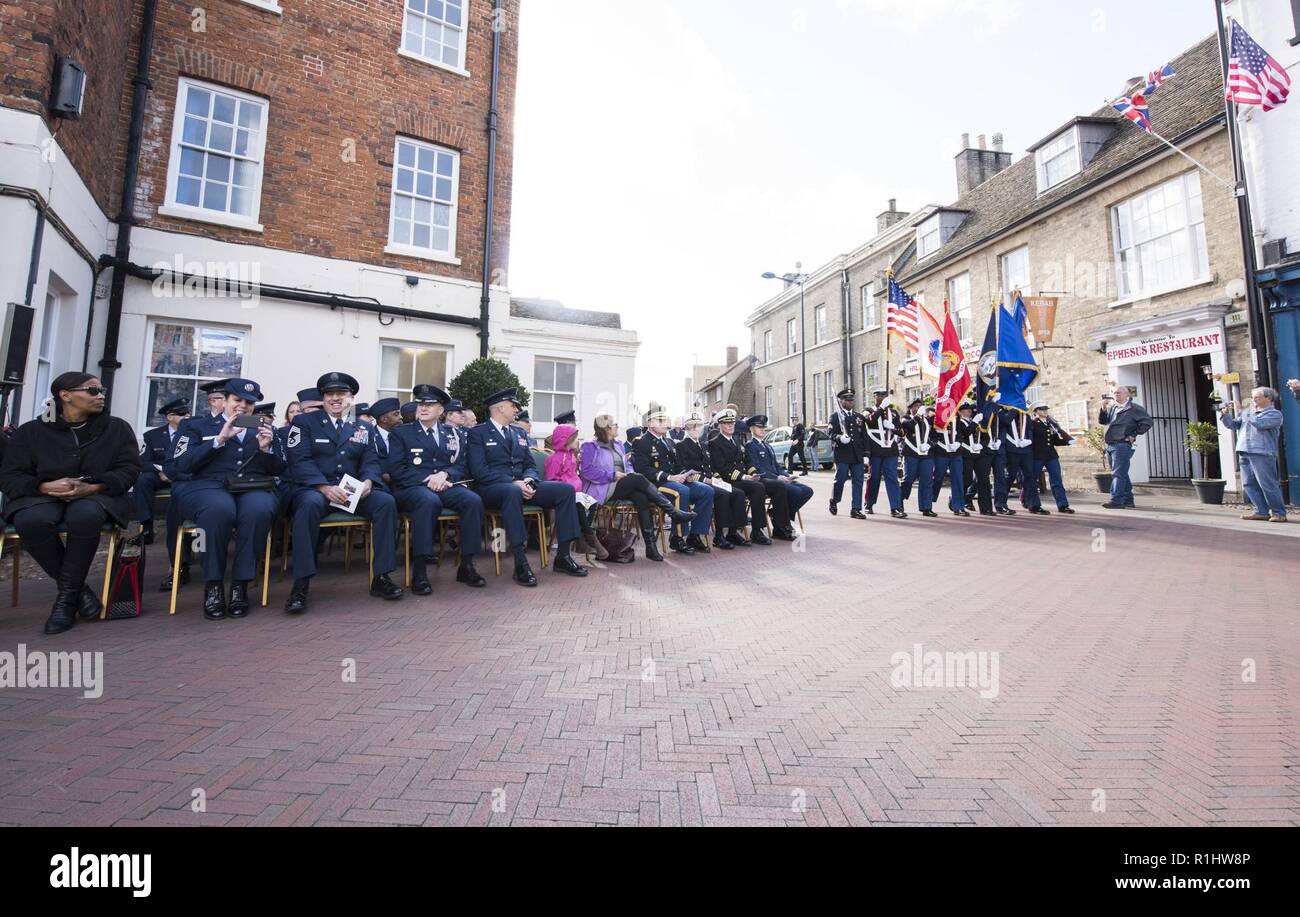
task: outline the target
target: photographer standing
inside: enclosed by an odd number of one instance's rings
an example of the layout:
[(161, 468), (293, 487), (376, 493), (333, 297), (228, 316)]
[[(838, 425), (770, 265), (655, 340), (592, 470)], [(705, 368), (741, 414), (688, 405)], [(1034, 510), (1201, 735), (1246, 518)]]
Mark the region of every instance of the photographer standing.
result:
[(1135, 508), (1129, 469), (1137, 438), (1150, 430), (1153, 425), (1150, 415), (1143, 407), (1133, 400), (1127, 386), (1116, 385), (1112, 394), (1103, 395), (1103, 403), (1099, 415), (1099, 423), (1106, 428), (1104, 440), (1112, 472), (1111, 501), (1102, 505), (1108, 509)]
[(1244, 495), (1253, 505), (1255, 511), (1243, 515), (1242, 519), (1283, 523), (1288, 522), (1279, 482), (1277, 464), (1279, 437), (1283, 419), (1281, 412), (1277, 407), (1279, 393), (1272, 388), (1263, 387), (1252, 390), (1253, 407), (1237, 413), (1238, 407), (1234, 402), (1224, 406), (1220, 419), (1226, 428), (1239, 432), (1236, 448), (1239, 460)]

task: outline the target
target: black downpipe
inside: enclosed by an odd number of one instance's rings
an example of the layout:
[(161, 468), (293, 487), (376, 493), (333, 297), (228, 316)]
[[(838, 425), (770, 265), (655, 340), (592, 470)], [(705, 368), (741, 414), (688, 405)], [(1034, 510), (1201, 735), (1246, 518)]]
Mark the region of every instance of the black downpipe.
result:
[(487, 126), (488, 144), (487, 184), (484, 241), (482, 289), (479, 320), (480, 358), (487, 358), (489, 353), (490, 293), (495, 191), (496, 152), (497, 148), (499, 71), (501, 44), (501, 31), (504, 27), (502, 5), (502, 0), (494, 0), (492, 28), (493, 32), (492, 71), (490, 95), (490, 107)]
[(278, 300), (329, 306), (331, 310), (352, 309), (382, 316), (410, 318), (479, 328), (480, 320), (476, 317), (430, 312), (386, 305), (374, 298), (363, 298), (291, 287), (249, 282), (235, 278), (213, 277), (148, 267), (103, 256), (101, 265), (113, 267), (116, 275), (133, 277), (152, 282), (165, 278), (175, 288), (201, 290), (210, 295), (224, 295), (246, 299), (261, 296)]
[[(119, 213), (116, 219), (117, 233), (114, 261), (120, 265), (129, 262), (131, 236), (134, 223), (133, 209), (138, 180), (139, 162), (147, 97), (151, 84), (150, 80), (152, 49), (154, 41), (157, 0), (144, 0), (128, 145), (125, 160)], [(109, 391), (107, 407), (110, 411), (116, 370), (122, 366), (118, 360), (118, 347), (125, 288), (126, 272), (115, 269), (111, 283), (103, 355), (100, 361), (100, 380)]]

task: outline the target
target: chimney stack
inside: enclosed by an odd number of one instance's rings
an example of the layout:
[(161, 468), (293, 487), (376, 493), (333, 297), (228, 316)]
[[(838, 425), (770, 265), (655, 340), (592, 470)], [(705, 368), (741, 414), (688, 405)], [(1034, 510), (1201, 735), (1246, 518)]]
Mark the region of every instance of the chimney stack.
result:
[(961, 149), (966, 149), (970, 148), (970, 133), (963, 133), (961, 136)]
[[(993, 138), (993, 149), (988, 149), (985, 134), (978, 135), (976, 148), (965, 147), (956, 157), (956, 167), (958, 194), (960, 198), (1012, 164), (1012, 153), (1003, 149), (1004, 139), (1002, 133), (994, 133)], [(969, 135), (962, 135), (965, 140)]]
[(898, 210), (896, 199), (890, 199), (888, 209), (877, 216), (877, 234), (883, 233), (889, 228), (906, 218), (907, 214)]
[(728, 346), (726, 349), (726, 363), (727, 367), (734, 365), (739, 360), (739, 350), (737, 346)]

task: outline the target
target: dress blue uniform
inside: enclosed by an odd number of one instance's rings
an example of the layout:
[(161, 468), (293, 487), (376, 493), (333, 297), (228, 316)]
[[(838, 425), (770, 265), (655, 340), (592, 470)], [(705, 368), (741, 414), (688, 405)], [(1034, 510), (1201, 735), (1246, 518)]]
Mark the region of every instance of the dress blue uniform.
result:
[[(813, 494), (813, 489), (797, 481), (783, 482), (778, 479), (786, 474), (778, 464), (773, 448), (756, 435), (745, 444), (745, 453), (748, 464), (753, 467), (764, 481), (775, 481), (785, 488), (787, 494), (788, 516), (792, 520)], [(750, 417), (750, 424), (764, 427), (768, 424), (765, 416)]]
[[(216, 442), (227, 422), (225, 414), (188, 419), (179, 427), (171, 464), (186, 479), (177, 498), (181, 517), (193, 520), (204, 533), (205, 547), (203, 554), (204, 579), (210, 584), (223, 582), (231, 530), (235, 531), (235, 555), (231, 579), (236, 584), (254, 579), (259, 553), (269, 535), (279, 502), (274, 489), (230, 493), (226, 482), (273, 477), (283, 472), (287, 462), (273, 437), (267, 450), (260, 448), (255, 429), (237, 429), (231, 439), (220, 445)], [(255, 402), (260, 396), (255, 383), (240, 379), (227, 380), (227, 392)]]
[(999, 407), (998, 412), (1002, 430), (1002, 450), (1005, 474), (998, 477), (995, 502), (999, 508), (1007, 509), (1010, 481), (1020, 478), (1025, 506), (1031, 511), (1041, 509), (1041, 503), (1033, 470), (1033, 435), (1032, 422), (1028, 415), (1010, 408)]
[[(482, 498), (460, 482), (468, 477), (467, 449), (463, 433), (447, 425), (436, 422), (429, 427), (418, 421), (401, 426), (391, 431), (386, 445), (388, 456), (384, 460), (399, 509), (411, 517), (413, 552), (420, 557), (431, 558), (433, 554), (433, 539), (438, 517), (445, 507), (461, 516), (461, 559), (473, 558), (482, 551), (482, 525), (484, 510)], [(454, 486), (436, 493), (427, 486), (427, 478), (443, 472)], [(440, 403), (443, 392), (435, 391), (428, 394)], [(421, 386), (417, 386), (417, 399), (420, 395)]]
[[(838, 505), (842, 499), (845, 483), (851, 479), (851, 510), (856, 513), (862, 510), (863, 502), (864, 477), (866, 469), (867, 443), (864, 417), (851, 407), (842, 407), (829, 418), (829, 433), (832, 442), (836, 474), (830, 505), (831, 513), (836, 514)], [(855, 396), (851, 389), (844, 389), (836, 395), (840, 401), (852, 401)]]
[[(898, 411), (892, 407), (880, 406), (866, 415), (866, 430), (869, 459), (870, 477), (867, 489), (867, 513), (873, 512), (883, 480), (891, 513), (897, 516), (903, 516), (903, 504), (898, 481), (899, 434), (902, 422)], [(876, 395), (883, 396), (889, 393), (877, 391)]]
[(293, 532), (293, 563), (295, 580), (308, 579), (316, 574), (316, 550), (320, 521), (332, 508), (318, 488), (338, 485), (345, 474), (372, 483), (372, 491), (358, 503), (356, 513), (372, 522), (375, 576), (383, 576), (395, 569), (396, 505), (391, 495), (384, 492), (380, 460), (374, 445), (375, 429), (367, 423), (331, 418), (325, 410), (297, 415), (288, 438), (288, 474), (295, 488), (290, 504)]
[[(499, 428), (495, 421), (489, 420), (468, 431), (466, 446), (469, 474), (486, 509), (500, 513), (510, 546), (519, 550), (526, 542), (527, 536), (523, 515), (523, 505), (554, 509), (557, 541), (561, 549), (566, 549), (569, 542), (582, 537), (577, 513), (574, 488), (567, 483), (542, 480), (531, 456), (524, 431), (512, 425)], [(534, 489), (534, 495), (526, 500), (515, 482), (528, 481)], [(512, 390), (507, 400), (514, 400)]]
[[(698, 537), (706, 549), (714, 502), (714, 489), (701, 481), (684, 483), (671, 482), (668, 477), (690, 471), (697, 471), (703, 474), (708, 469), (684, 467), (678, 457), (674, 445), (665, 438), (661, 438), (648, 429), (639, 438), (629, 455), (633, 470), (650, 480), (656, 487), (672, 491), (679, 496), (679, 508), (684, 511), (693, 511), (697, 514), (690, 524), (689, 534)], [(673, 547), (680, 550), (681, 546), (676, 540)]]
[[(143, 437), (143, 446), (140, 453), (142, 471), (134, 486), (137, 517), (141, 523), (148, 526), (152, 542), (153, 509), (156, 496), (160, 491), (171, 491), (171, 477), (165, 483), (160, 476), (167, 473), (162, 468), (170, 459), (180, 428), (179, 423), (176, 430), (167, 425), (146, 431)], [(166, 541), (169, 558), (174, 554), (174, 544), (176, 532), (180, 524), (178, 501), (174, 495), (168, 502), (166, 521)], [(176, 414), (184, 417), (190, 414), (188, 401), (178, 400), (164, 406), (159, 413), (163, 415)]]
[(945, 473), (950, 478), (950, 493), (949, 508), (955, 514), (965, 514), (963, 446), (959, 419), (954, 417), (947, 428), (934, 427), (931, 434), (931, 442), (934, 472), (933, 477), (932, 502), (937, 501), (940, 495)]
[(932, 487), (934, 468), (931, 444), (932, 418), (919, 413), (902, 419), (901, 428), (903, 433), (902, 444), (905, 466), (905, 475), (901, 490), (901, 499), (905, 505), (914, 484), (918, 484), (918, 504), (922, 514), (932, 513)]

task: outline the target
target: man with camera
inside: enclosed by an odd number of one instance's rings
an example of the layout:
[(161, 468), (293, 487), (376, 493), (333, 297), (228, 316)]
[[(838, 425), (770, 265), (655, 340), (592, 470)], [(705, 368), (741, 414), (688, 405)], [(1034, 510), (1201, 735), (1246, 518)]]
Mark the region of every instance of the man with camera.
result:
[(1224, 426), (1238, 433), (1236, 447), (1241, 473), (1243, 493), (1253, 506), (1253, 512), (1242, 515), (1245, 520), (1284, 523), (1288, 521), (1279, 482), (1277, 462), (1279, 440), (1283, 419), (1277, 404), (1279, 393), (1272, 388), (1260, 387), (1251, 392), (1253, 407), (1229, 403), (1223, 407), (1220, 418)]
[(1112, 473), (1111, 500), (1101, 506), (1108, 509), (1128, 509), (1135, 508), (1129, 469), (1136, 446), (1137, 437), (1151, 430), (1153, 422), (1148, 412), (1132, 398), (1128, 386), (1115, 385), (1112, 392), (1103, 396), (1103, 402), (1099, 415), (1099, 423), (1106, 428), (1104, 441)]

